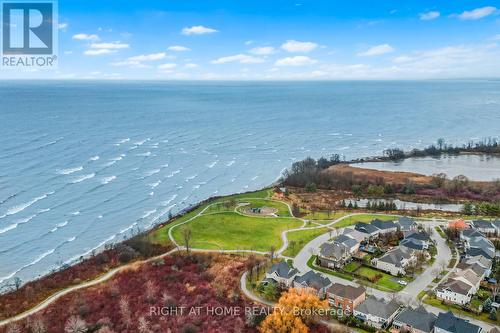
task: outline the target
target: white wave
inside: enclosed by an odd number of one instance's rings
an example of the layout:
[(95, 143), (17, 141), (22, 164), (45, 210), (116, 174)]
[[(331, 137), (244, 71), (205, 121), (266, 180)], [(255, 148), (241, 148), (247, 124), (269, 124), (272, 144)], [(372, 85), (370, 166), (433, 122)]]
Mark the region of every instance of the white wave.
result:
[(172, 173), (167, 176), (167, 178), (171, 178), (172, 177), (176, 174), (180, 173), (182, 171), (179, 169), (172, 172)]
[(108, 167), (113, 165), (118, 161), (111, 161), (105, 164), (103, 165), (106, 167)]
[(218, 162), (219, 161), (215, 161), (207, 165), (208, 168), (213, 168)]
[(149, 177), (160, 172), (162, 170), (160, 169), (155, 169), (145, 172), (144, 176), (147, 177)]
[(75, 216), (80, 215), (81, 212), (79, 211), (74, 211), (76, 212), (72, 212), (71, 215)]
[(45, 208), (47, 209), (39, 209), (38, 212), (40, 214), (47, 212), (51, 210), (50, 208)]
[(149, 193), (149, 196), (154, 196), (154, 191), (153, 191)]
[(182, 199), (181, 198), (181, 202), (185, 202), (189, 197), (190, 196), (187, 196)]
[(72, 242), (77, 238), (74, 236), (70, 238), (66, 241), (68, 242)]
[(201, 185), (197, 184), (199, 185), (195, 185), (194, 184), (193, 189), (199, 189)]
[(39, 256), (34, 260), (18, 269), (7, 276), (1, 277), (0, 280), (0, 284), (1, 284), (5, 281), (10, 279), (16, 275), (18, 273), (26, 268), (27, 268), (36, 264), (42, 260), (46, 257), (55, 252), (56, 249), (52, 249), (44, 253)]
[(74, 179), (71, 183), (74, 184), (82, 182), (88, 179), (90, 179), (94, 177), (95, 175), (95, 173), (91, 173), (91, 174), (84, 175)]
[(119, 234), (122, 234), (134, 228), (137, 224), (138, 223), (134, 223), (128, 227), (124, 229), (120, 230)]
[(100, 159), (100, 156), (97, 155), (92, 157), (88, 160), (92, 161), (96, 161)]
[(214, 195), (218, 194), (219, 191), (217, 190), (213, 192)]
[(148, 152), (137, 154), (135, 155), (138, 156), (143, 157), (147, 157), (151, 156), (152, 152), (151, 154), (151, 151), (146, 151)]
[(14, 223), (16, 224), (12, 224), (4, 228), (0, 229), (0, 234), (2, 234), (6, 232), (14, 229), (17, 228), (18, 224), (19, 223)]
[(117, 177), (113, 175), (114, 176), (106, 177), (102, 178), (101, 181), (102, 184), (107, 184), (116, 179)]
[(123, 139), (117, 142), (120, 144), (122, 144), (130, 141), (130, 138), (127, 138)]
[(57, 228), (61, 228), (65, 226), (70, 222), (67, 221), (65, 221), (56, 225)]
[(171, 198), (165, 201), (160, 203), (161, 206), (165, 206), (164, 207), (169, 205), (178, 195), (177, 194), (173, 194)]
[(83, 170), (83, 166), (79, 166), (77, 167), (76, 167), (64, 169), (57, 170), (57, 173), (61, 175), (67, 175)]
[(157, 212), (157, 209), (153, 209), (155, 210), (146, 211), (144, 214), (144, 215), (141, 216), (140, 219), (144, 219), (148, 217)]
[(96, 218), (101, 219), (103, 218), (103, 215), (100, 215)]
[(231, 184), (232, 183), (236, 181), (236, 178), (232, 178), (231, 180)]
[(225, 165), (228, 167), (232, 166), (235, 162), (235, 160), (233, 160), (229, 162)]
[(195, 179), (198, 175), (199, 174), (196, 174), (185, 178), (185, 181), (188, 182), (191, 180)]
[(120, 155), (120, 156), (113, 158), (109, 159), (112, 161), (118, 161), (122, 160), (124, 156)]
[(144, 144), (146, 142), (150, 141), (150, 138), (148, 138), (143, 140), (135, 142), (134, 143), (134, 144), (140, 146)]
[(183, 187), (184, 186), (180, 185), (176, 187), (176, 189), (180, 189), (179, 190), (183, 188)]
[(259, 176), (254, 176), (251, 180), (251, 181), (255, 181)]
[(149, 184), (147, 185), (149, 186), (153, 189), (160, 185), (162, 181), (160, 180), (157, 181), (157, 182)]
[(46, 198), (56, 192), (52, 191), (35, 198), (28, 202), (21, 204), (15, 206), (8, 209), (6, 213), (4, 215), (0, 216), (0, 218), (3, 218), (9, 216), (14, 215), (24, 210), (37, 202)]

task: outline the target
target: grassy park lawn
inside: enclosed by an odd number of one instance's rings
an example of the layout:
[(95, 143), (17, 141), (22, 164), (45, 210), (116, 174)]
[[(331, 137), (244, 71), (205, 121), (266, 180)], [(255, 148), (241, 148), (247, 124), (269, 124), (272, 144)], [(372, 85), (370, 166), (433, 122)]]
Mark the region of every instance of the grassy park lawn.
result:
[(305, 219), (312, 220), (331, 220), (329, 221), (339, 218), (348, 214), (348, 212), (344, 211), (334, 211), (336, 212), (330, 211), (315, 211), (305, 210), (306, 215), (302, 217)]
[(221, 214), (202, 215), (191, 222), (178, 227), (173, 230), (173, 237), (179, 244), (183, 244), (182, 230), (189, 228), (192, 233), (191, 243), (193, 247), (205, 249), (243, 250), (269, 251), (272, 245), (276, 250), (282, 245), (281, 236), (281, 232), (288, 229), (298, 228), (302, 225), (302, 221), (292, 218), (288, 219), (280, 218), (266, 218), (245, 216), (235, 213), (219, 213)]
[(282, 254), (288, 257), (295, 257), (300, 251), (304, 246), (312, 240), (321, 235), (328, 232), (330, 230), (327, 228), (318, 228), (314, 229), (295, 231), (287, 233), (287, 237), (289, 244), (286, 250)]
[(344, 228), (355, 224), (359, 222), (368, 223), (375, 219), (379, 219), (383, 221), (392, 221), (397, 219), (399, 217), (392, 215), (388, 215), (366, 214), (360, 214), (358, 215), (350, 216), (345, 218), (338, 222), (333, 225), (336, 228)]

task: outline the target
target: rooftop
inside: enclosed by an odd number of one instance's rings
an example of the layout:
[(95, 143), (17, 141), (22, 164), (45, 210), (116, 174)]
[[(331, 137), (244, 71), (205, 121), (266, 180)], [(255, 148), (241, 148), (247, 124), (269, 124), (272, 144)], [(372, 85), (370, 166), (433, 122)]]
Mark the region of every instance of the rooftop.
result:
[(328, 287), (331, 283), (331, 281), (323, 275), (322, 275), (311, 270), (306, 273), (302, 275), (298, 275), (294, 278), (294, 282), (301, 284), (307, 287), (313, 288), (317, 290)]
[(412, 250), (409, 249), (404, 247), (398, 247), (388, 252), (387, 252), (381, 257), (377, 260), (384, 262), (390, 263), (396, 266), (397, 267), (401, 267), (403, 259), (408, 259), (412, 257)]
[(299, 271), (294, 268), (289, 266), (285, 261), (281, 261), (281, 262), (275, 264), (269, 269), (267, 273), (270, 274), (276, 272), (277, 276), (285, 278), (290, 278), (298, 272)]
[(374, 219), (370, 224), (373, 226), (377, 227), (377, 228), (382, 230), (386, 229), (397, 228), (397, 225), (392, 221), (383, 221), (379, 219)]
[(384, 300), (380, 300), (373, 297), (368, 297), (365, 301), (355, 308), (355, 310), (364, 314), (368, 314), (376, 316), (380, 318), (388, 319), (398, 310), (400, 306), (395, 301), (387, 302)]
[(427, 312), (422, 306), (416, 309), (407, 308), (397, 315), (394, 321), (398, 321), (418, 330), (425, 332), (430, 332), (434, 329), (434, 324), (437, 318), (434, 314)]
[(366, 292), (365, 288), (361, 286), (357, 287), (355, 287), (348, 285), (344, 285), (339, 283), (335, 283), (328, 289), (328, 293), (341, 297), (346, 298), (353, 300), (356, 299), (362, 295)]
[(439, 314), (435, 323), (435, 327), (437, 327), (452, 333), (477, 333), (481, 332), (481, 327), (474, 325), (463, 319), (454, 316), (452, 312), (448, 312), (446, 313), (439, 313)]

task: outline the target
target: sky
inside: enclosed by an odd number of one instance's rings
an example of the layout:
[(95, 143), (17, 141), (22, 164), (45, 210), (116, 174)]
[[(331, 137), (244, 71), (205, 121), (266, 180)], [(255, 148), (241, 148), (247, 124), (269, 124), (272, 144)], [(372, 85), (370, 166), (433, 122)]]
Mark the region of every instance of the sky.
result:
[(199, 0), (128, 1), (106, 0), (59, 0), (58, 44), (59, 64), (56, 70), (0, 70), (0, 78), (33, 79), (84, 79), (213, 80), (348, 80), (500, 78), (500, 1), (462, 0), (442, 1), (408, 0), (403, 1), (271, 0)]

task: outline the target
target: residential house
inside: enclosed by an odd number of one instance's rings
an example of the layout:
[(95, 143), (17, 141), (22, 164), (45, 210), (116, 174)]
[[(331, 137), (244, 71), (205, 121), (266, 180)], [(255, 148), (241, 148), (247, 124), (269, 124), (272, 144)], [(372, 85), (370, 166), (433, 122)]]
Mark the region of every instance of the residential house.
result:
[(402, 217), (398, 219), (396, 223), (398, 225), (398, 229), (403, 232), (405, 232), (416, 231), (418, 227), (417, 223), (411, 218), (407, 217)]
[(390, 326), (394, 318), (397, 314), (400, 307), (398, 303), (393, 300), (393, 301), (380, 300), (373, 297), (368, 297), (361, 304), (354, 308), (354, 316), (363, 321), (367, 324), (377, 328), (384, 328)]
[(454, 273), (450, 274), (449, 279), (452, 279), (459, 280), (467, 284), (472, 287), (471, 292), (476, 293), (479, 288), (481, 280), (482, 280), (481, 276), (477, 274), (471, 268), (467, 268), (462, 270), (458, 270)]
[(424, 246), (426, 245), (425, 243), (415, 239), (403, 239), (400, 243), (399, 245), (416, 251), (423, 251), (427, 249), (428, 247)]
[(370, 224), (361, 222), (357, 222), (355, 226), (355, 230), (369, 235), (369, 237), (373, 238), (379, 235), (380, 229)]
[(348, 248), (344, 244), (326, 242), (321, 245), (317, 260), (319, 265), (324, 267), (331, 268), (342, 268), (345, 264), (351, 260), (351, 254)]
[(357, 230), (352, 227), (348, 228), (345, 228), (342, 234), (354, 239), (359, 243), (360, 243), (367, 240), (369, 237), (369, 235), (363, 232), (361, 232)]
[(490, 221), (484, 220), (480, 219), (482, 220), (476, 220), (472, 221), (472, 227), (483, 233), (487, 235), (494, 235), (496, 234), (496, 230), (495, 225)]
[(333, 242), (339, 244), (343, 245), (348, 249), (350, 253), (354, 253), (358, 251), (359, 249), (360, 243), (355, 239), (347, 235), (343, 234), (342, 234), (333, 239)]
[(379, 258), (375, 258), (372, 262), (374, 266), (381, 270), (388, 272), (392, 275), (396, 276), (399, 275), (405, 275), (406, 273), (405, 268), (416, 261), (416, 258), (413, 250), (406, 247), (398, 247), (394, 249), (387, 252)]
[(447, 312), (445, 313), (439, 313), (436, 321), (434, 327), (434, 333), (481, 333), (483, 332), (482, 328), (476, 325), (472, 324), (466, 320), (457, 317), (451, 312)]
[(493, 244), (484, 234), (477, 230), (472, 228), (461, 231), (460, 238), (464, 246), (465, 254), (467, 258), (473, 257), (481, 255), (491, 260), (496, 256), (495, 248)]
[(347, 315), (352, 314), (354, 309), (366, 299), (366, 292), (365, 288), (361, 286), (357, 287), (335, 283), (330, 287), (328, 288), (327, 293), (328, 300), (331, 306), (337, 308), (341, 308)]
[(417, 309), (407, 308), (401, 311), (394, 319), (393, 326), (401, 331), (407, 332), (418, 333), (428, 333), (432, 332), (437, 318), (434, 314), (427, 312), (423, 306), (419, 306)]
[(500, 220), (496, 219), (498, 220), (492, 221), (492, 223), (496, 230), (496, 235), (499, 236), (500, 236)]
[(391, 221), (383, 221), (379, 219), (376, 219), (370, 222), (371, 225), (374, 226), (380, 230), (378, 234), (385, 234), (395, 232), (398, 230), (398, 225), (395, 223)]
[(405, 239), (411, 240), (415, 243), (417, 243), (421, 244), (424, 249), (428, 249), (430, 244), (430, 238), (428, 234), (424, 232), (413, 231), (405, 234)]
[(479, 266), (484, 269), (484, 276), (481, 278), (489, 277), (491, 273), (492, 267), (492, 260), (489, 259), (482, 255), (477, 255), (479, 256), (470, 257), (465, 259), (464, 261), (466, 264), (471, 265), (473, 269), (477, 272), (474, 268), (476, 265)]
[(292, 284), (294, 288), (310, 288), (315, 290), (320, 297), (323, 297), (326, 293), (326, 289), (332, 284), (330, 280), (326, 277), (319, 273), (318, 273), (311, 270), (306, 273), (302, 275), (296, 275), (293, 280)]
[(473, 296), (474, 292), (472, 291), (473, 287), (466, 283), (459, 280), (449, 279), (445, 282), (444, 282), (437, 286), (436, 291), (436, 297), (447, 302), (454, 303), (462, 305), (467, 304), (471, 301), (471, 297)]
[(287, 288), (291, 286), (293, 279), (298, 272), (298, 270), (294, 268), (289, 266), (284, 260), (280, 262), (272, 265), (270, 269), (266, 272), (264, 281), (271, 282), (281, 285)]

